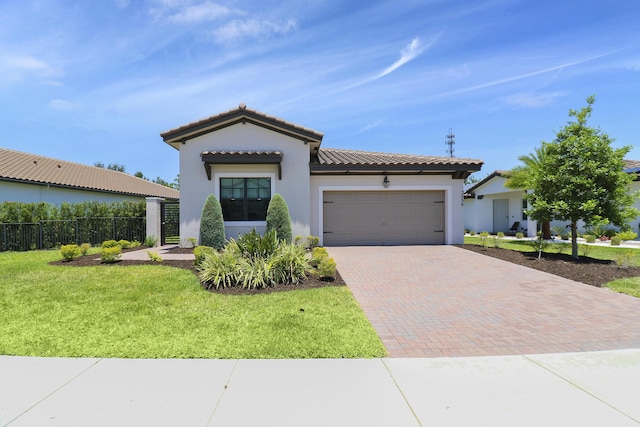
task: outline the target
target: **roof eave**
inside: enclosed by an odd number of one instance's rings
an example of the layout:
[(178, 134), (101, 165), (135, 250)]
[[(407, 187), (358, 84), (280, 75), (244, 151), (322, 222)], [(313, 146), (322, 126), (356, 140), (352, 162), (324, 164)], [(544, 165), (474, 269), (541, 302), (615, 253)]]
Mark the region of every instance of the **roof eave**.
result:
[(451, 175), (456, 179), (464, 179), (472, 173), (480, 170), (483, 164), (445, 165), (425, 165), (403, 164), (387, 164), (371, 165), (353, 164), (349, 165), (343, 164), (317, 164), (311, 163), (310, 168), (311, 174), (378, 174), (382, 173), (389, 174), (418, 175)]
[(0, 181), (15, 182), (15, 183), (28, 184), (49, 187), (78, 190), (102, 193), (123, 195), (135, 197), (161, 197), (172, 200), (179, 200), (179, 193), (176, 197), (154, 194), (130, 192), (126, 192), (82, 186), (67, 184), (54, 183), (50, 182), (28, 180), (22, 179), (4, 177), (0, 177)]

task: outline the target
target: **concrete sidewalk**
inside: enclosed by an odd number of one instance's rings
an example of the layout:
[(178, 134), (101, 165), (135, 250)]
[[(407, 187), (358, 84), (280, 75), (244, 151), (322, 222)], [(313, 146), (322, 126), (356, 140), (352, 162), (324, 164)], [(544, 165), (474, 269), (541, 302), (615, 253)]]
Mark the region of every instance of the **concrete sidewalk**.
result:
[(450, 426), (479, 425), (506, 426), (640, 426), (640, 349), (598, 352), (538, 355), (416, 359), (213, 360), (66, 359), (0, 356), (0, 426), (134, 426), (142, 425), (165, 426)]

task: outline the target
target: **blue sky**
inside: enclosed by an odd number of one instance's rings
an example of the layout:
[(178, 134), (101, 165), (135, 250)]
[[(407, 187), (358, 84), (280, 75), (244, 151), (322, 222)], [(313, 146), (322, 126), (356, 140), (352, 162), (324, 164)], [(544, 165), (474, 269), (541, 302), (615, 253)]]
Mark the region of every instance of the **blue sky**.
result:
[(124, 164), (128, 173), (141, 171), (148, 177), (172, 181), (178, 173), (178, 152), (163, 142), (158, 133), (235, 107), (240, 103), (324, 133), (323, 147), (446, 156), (445, 135), (453, 128), (456, 157), (483, 159), (486, 165), (475, 176), (480, 179), (496, 169), (508, 169), (518, 164), (517, 158), (549, 139), (569, 120), (568, 110), (583, 108), (589, 95), (597, 95), (590, 125), (598, 126), (616, 140), (615, 146), (635, 145), (627, 158), (640, 159), (640, 3), (634, 0), (537, 0), (489, 0), (467, 1), (425, 0), (366, 1), (328, 0), (307, 1), (109, 0), (11, 0), (0, 3), (0, 146), (91, 165), (96, 162)]

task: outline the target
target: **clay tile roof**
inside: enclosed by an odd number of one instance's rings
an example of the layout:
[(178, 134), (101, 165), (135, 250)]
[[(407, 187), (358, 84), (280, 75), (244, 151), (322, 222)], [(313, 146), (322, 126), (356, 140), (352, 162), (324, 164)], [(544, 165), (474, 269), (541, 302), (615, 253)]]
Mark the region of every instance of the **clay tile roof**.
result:
[(478, 170), (483, 163), (482, 160), (448, 157), (417, 155), (386, 153), (327, 148), (320, 148), (317, 157), (317, 163), (320, 165), (341, 165), (350, 166), (354, 165), (367, 166), (424, 166), (430, 169), (442, 168), (447, 169), (454, 167), (470, 167)]
[(625, 171), (627, 169), (640, 169), (640, 161), (638, 160), (625, 160), (627, 159), (624, 160), (623, 159)]
[(241, 103), (239, 107), (171, 129), (160, 134), (164, 141), (169, 144), (173, 145), (177, 142), (182, 142), (216, 130), (229, 125), (246, 121), (280, 131), (287, 134), (293, 135), (316, 142), (321, 142), (323, 134), (312, 129), (295, 124), (274, 116), (263, 113), (254, 109), (247, 108), (245, 104)]
[(179, 199), (179, 191), (121, 172), (36, 155), (12, 150), (0, 148), (0, 180), (24, 182), (70, 188), (137, 196), (161, 197), (171, 199)]

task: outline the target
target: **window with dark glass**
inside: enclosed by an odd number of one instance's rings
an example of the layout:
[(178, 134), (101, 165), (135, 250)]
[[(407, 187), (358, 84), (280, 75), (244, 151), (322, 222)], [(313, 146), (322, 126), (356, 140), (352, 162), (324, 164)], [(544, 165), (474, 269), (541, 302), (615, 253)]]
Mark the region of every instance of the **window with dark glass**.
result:
[(271, 178), (220, 178), (220, 200), (224, 221), (262, 221), (266, 220), (266, 214), (271, 195)]
[(522, 220), (527, 220), (528, 218), (524, 211), (528, 208), (527, 204), (527, 200), (525, 199), (523, 199), (522, 202), (522, 211), (523, 209), (522, 216)]

